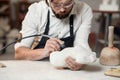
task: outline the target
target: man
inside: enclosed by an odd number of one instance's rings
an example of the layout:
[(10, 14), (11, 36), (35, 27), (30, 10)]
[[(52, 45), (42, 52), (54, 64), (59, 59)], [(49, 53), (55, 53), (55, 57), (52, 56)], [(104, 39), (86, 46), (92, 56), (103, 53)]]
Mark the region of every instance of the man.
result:
[[(92, 16), (92, 11), (90, 7), (86, 4), (77, 0), (47, 0), (45, 1), (41, 1), (38, 3), (36, 3), (32, 4), (29, 8), (29, 10), (22, 24), (22, 30), (19, 32), (22, 34), (22, 38), (23, 37), (35, 34), (43, 34), (48, 35), (52, 38), (42, 37), (39, 44), (39, 45), (34, 48), (35, 49), (30, 49), (31, 46), (33, 42), (34, 38), (31, 38), (25, 39), (15, 45), (15, 58), (18, 59), (35, 60), (39, 60), (44, 58), (49, 57), (50, 54), (55, 51), (60, 51), (60, 45), (64, 43), (65, 47), (73, 47), (74, 49), (74, 46), (82, 46), (90, 50), (88, 43), (88, 37), (90, 32)], [(71, 69), (72, 70), (78, 70), (82, 68), (83, 64), (80, 64), (76, 63), (74, 59), (68, 56), (65, 61), (66, 61), (67, 67)]]

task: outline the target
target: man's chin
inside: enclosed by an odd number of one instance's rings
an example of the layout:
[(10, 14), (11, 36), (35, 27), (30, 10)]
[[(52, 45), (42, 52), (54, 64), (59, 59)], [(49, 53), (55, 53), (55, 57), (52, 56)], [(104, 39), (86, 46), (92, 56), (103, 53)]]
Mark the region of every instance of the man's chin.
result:
[(66, 18), (66, 16), (56, 16), (57, 18), (62, 19)]
[(60, 19), (63, 19), (69, 16), (69, 14), (62, 15), (58, 14), (55, 14), (56, 17)]
[(68, 15), (60, 16), (61, 15), (56, 15), (56, 17), (60, 19), (64, 19), (64, 18), (68, 17)]

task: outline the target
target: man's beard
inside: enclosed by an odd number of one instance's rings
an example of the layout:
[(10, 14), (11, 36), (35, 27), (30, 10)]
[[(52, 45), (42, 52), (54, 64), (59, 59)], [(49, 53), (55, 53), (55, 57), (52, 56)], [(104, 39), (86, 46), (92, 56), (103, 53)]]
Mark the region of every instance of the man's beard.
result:
[(52, 10), (56, 17), (60, 19), (64, 19), (64, 18), (68, 17), (71, 11), (70, 11), (66, 14), (62, 15), (54, 12), (56, 11)]

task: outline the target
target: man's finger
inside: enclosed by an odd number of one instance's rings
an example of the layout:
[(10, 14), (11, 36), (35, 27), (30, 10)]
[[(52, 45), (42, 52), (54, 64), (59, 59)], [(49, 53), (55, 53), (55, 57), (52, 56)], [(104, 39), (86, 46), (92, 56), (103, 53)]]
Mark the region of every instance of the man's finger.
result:
[(50, 46), (56, 50), (56, 51), (60, 50), (60, 47), (58, 42), (51, 38), (51, 39), (48, 40), (48, 42), (49, 46)]
[(66, 63), (67, 67), (71, 69), (72, 70), (80, 70), (82, 68), (83, 64), (80, 64), (74, 61), (76, 60), (71, 57), (67, 57), (66, 59)]
[(57, 42), (59, 43), (57, 44), (64, 44), (64, 41), (61, 40), (57, 38), (50, 38), (56, 41)]
[(77, 67), (75, 63), (75, 60), (73, 58), (69, 57), (66, 58), (66, 63), (68, 67), (69, 68), (73, 70)]

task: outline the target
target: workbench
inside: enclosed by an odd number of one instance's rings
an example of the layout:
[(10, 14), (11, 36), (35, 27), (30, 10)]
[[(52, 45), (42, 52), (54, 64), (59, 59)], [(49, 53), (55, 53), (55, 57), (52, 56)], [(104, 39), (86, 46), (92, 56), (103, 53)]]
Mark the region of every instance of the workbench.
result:
[(85, 65), (83, 69), (78, 71), (73, 71), (69, 69), (64, 69), (60, 70), (53, 67), (49, 62), (50, 61), (43, 61), (45, 60), (40, 61), (36, 61), (20, 60), (4, 60), (0, 61), (0, 63), (2, 63), (6, 65), (6, 67), (2, 68), (0, 68), (0, 80), (120, 80), (120, 78), (116, 77), (113, 77), (104, 75), (104, 72), (110, 68), (113, 68), (120, 67), (120, 66), (107, 66), (101, 65), (99, 62), (99, 58), (96, 62), (88, 65)]

